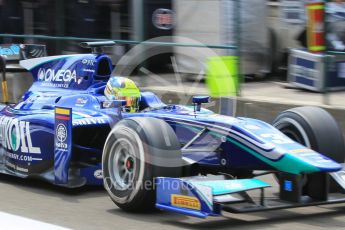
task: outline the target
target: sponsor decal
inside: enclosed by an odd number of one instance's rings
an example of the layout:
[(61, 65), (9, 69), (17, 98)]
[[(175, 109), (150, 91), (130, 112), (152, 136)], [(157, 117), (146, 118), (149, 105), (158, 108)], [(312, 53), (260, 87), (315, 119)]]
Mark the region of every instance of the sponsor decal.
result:
[(56, 132), (57, 138), (60, 142), (64, 142), (66, 140), (67, 136), (67, 130), (65, 125), (63, 124), (58, 124)]
[(96, 70), (90, 69), (83, 69), (84, 72), (94, 73), (95, 71)]
[(195, 197), (179, 195), (175, 194), (172, 194), (171, 197), (171, 205), (173, 206), (185, 208), (196, 210), (201, 210), (201, 205), (200, 201), (196, 198)]
[(268, 141), (269, 141), (275, 144), (293, 144), (294, 142), (290, 139), (287, 137), (280, 134), (274, 133), (268, 133), (264, 134), (261, 134), (260, 136)]
[(104, 118), (82, 118), (84, 119), (73, 120), (73, 125), (89, 125), (106, 124), (107, 122), (108, 121)]
[(10, 168), (14, 170), (17, 170), (18, 172), (27, 173), (29, 172), (29, 169), (23, 168), (19, 166), (15, 165), (8, 161), (5, 163), (5, 164), (7, 168)]
[(295, 149), (289, 151), (292, 153), (313, 153), (314, 151), (310, 149), (306, 148), (302, 148), (304, 149)]
[[(67, 151), (68, 149), (68, 145), (66, 141), (68, 137), (68, 133), (66, 125), (62, 122), (57, 124), (56, 123), (55, 131), (56, 139), (57, 141), (55, 142), (56, 148), (63, 151)], [(70, 119), (70, 110), (61, 108), (56, 108), (55, 112), (55, 116), (57, 120), (65, 121), (69, 121)]]
[(94, 177), (97, 179), (103, 179), (103, 174), (101, 169), (97, 170), (94, 172)]
[(7, 157), (14, 160), (19, 161), (23, 161), (30, 162), (38, 160), (43, 160), (39, 158), (34, 158), (31, 156), (23, 155), (7, 152), (5, 153), (6, 157)]
[[(0, 119), (0, 138), (2, 147), (10, 151), (16, 152), (19, 151), (22, 153), (41, 154), (41, 148), (33, 146), (30, 130), (30, 122), (25, 121), (21, 121), (16, 118), (2, 116)], [(13, 157), (16, 158), (18, 157)]]
[(68, 83), (72, 81), (72, 79), (75, 83), (77, 80), (77, 75), (76, 70), (67, 70), (69, 69), (63, 70), (65, 69), (55, 70), (50, 68), (46, 69), (44, 68), (40, 68), (38, 72), (38, 79), (39, 81), (50, 82), (55, 82)]
[(0, 45), (0, 55), (11, 56), (15, 55), (19, 55), (20, 49), (19, 45), (12, 45), (8, 47), (1, 47)]
[(160, 8), (155, 10), (152, 16), (152, 21), (154, 26), (159, 29), (166, 30), (171, 30), (174, 26), (174, 12), (172, 11), (173, 10)]
[(76, 104), (75, 105), (79, 107), (83, 107), (88, 101), (88, 99), (83, 98), (79, 98), (76, 100)]
[(90, 66), (94, 66), (96, 61), (95, 60), (87, 59), (83, 59), (82, 62), (82, 64)]
[(104, 101), (102, 104), (103, 108), (111, 108), (113, 104), (113, 101)]
[(60, 184), (68, 184), (68, 174), (70, 161), (72, 152), (71, 153), (72, 141), (72, 109), (68, 108), (56, 107), (55, 110), (55, 136), (54, 141), (55, 145), (54, 158), (54, 169), (55, 183)]

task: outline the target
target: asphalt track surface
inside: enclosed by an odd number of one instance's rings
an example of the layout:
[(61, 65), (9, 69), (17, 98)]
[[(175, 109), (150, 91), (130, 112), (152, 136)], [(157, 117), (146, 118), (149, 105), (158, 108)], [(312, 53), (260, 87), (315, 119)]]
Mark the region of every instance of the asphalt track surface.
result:
[(345, 229), (345, 205), (331, 205), (319, 207), (312, 207), (256, 213), (248, 214), (225, 214), (225, 217), (212, 217), (205, 220), (159, 211), (151, 213), (137, 214), (125, 213), (115, 206), (102, 188), (97, 188), (87, 187), (75, 190), (70, 190), (53, 186), (44, 182), (33, 180), (25, 180), (2, 175), (0, 177), (0, 212), (2, 212), (71, 229), (157, 229), (161, 230), (180, 229), (286, 229), (290, 230), (305, 229)]

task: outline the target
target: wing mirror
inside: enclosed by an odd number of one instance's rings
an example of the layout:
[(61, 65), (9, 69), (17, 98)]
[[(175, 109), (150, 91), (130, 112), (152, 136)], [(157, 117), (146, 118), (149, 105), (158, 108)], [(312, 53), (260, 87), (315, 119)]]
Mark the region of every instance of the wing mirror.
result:
[(192, 103), (193, 101), (194, 107), (194, 111), (196, 112), (200, 112), (201, 110), (201, 105), (204, 104), (209, 103), (210, 101), (210, 96), (193, 96)]

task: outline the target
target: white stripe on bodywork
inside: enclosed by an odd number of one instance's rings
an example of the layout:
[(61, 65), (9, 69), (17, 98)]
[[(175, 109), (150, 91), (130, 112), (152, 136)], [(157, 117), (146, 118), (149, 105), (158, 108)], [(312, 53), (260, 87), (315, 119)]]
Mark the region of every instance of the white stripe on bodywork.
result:
[(79, 54), (76, 54), (72, 55), (63, 55), (53, 56), (37, 58), (29, 59), (20, 61), (19, 64), (24, 68), (30, 71), (32, 69), (41, 64), (42, 64), (56, 60), (57, 60), (70, 57), (79, 56), (81, 55)]
[[(175, 119), (172, 121), (180, 121), (180, 123), (187, 124), (196, 124), (201, 126), (202, 127), (206, 127), (210, 128), (210, 126), (220, 130), (225, 131), (225, 132), (234, 134), (257, 146), (260, 148), (264, 149), (266, 151), (271, 151), (275, 146), (269, 143), (266, 143), (262, 144), (236, 131), (229, 128), (224, 127), (208, 123), (197, 121), (192, 121), (184, 119), (174, 117), (173, 119)], [(163, 118), (167, 118), (166, 116), (162, 115), (157, 115)], [(262, 142), (267, 142), (263, 140), (262, 140)], [(260, 139), (259, 137), (256, 138)]]
[(177, 119), (182, 121), (176, 121), (174, 117), (173, 123), (174, 122), (176, 122), (180, 124), (192, 125), (200, 127), (208, 127), (209, 130), (218, 132), (223, 134), (229, 136), (234, 139), (250, 148), (263, 156), (271, 160), (278, 160), (285, 154), (282, 150), (282, 152), (278, 151), (273, 151), (275, 148), (275, 146), (269, 143), (263, 144), (251, 139), (240, 133), (231, 129), (207, 123), (202, 122), (192, 121), (181, 119)]
[[(84, 118), (95, 118), (93, 116), (80, 112), (73, 111), (73, 114), (77, 115)], [(104, 117), (99, 117), (102, 118)], [(106, 118), (105, 116), (104, 118)]]

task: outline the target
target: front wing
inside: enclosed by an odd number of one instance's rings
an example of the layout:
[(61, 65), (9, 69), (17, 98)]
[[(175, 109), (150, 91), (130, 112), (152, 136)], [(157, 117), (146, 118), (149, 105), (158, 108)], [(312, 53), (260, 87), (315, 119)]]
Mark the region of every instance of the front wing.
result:
[[(304, 184), (305, 177), (298, 174), (279, 173), (279, 196), (275, 197), (265, 197), (265, 190), (271, 186), (267, 183), (258, 179), (236, 179), (226, 180), (223, 176), (216, 177), (167, 178), (161, 177), (156, 179), (156, 207), (159, 209), (200, 218), (205, 218), (209, 216), (221, 216), (222, 212), (239, 213), (244, 213), (273, 210), (341, 203), (345, 203), (345, 166), (341, 171), (333, 173), (322, 173), (306, 175), (308, 179), (307, 185)], [(330, 187), (330, 180), (339, 186), (335, 189)]]

